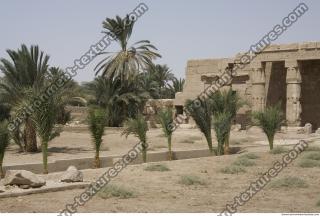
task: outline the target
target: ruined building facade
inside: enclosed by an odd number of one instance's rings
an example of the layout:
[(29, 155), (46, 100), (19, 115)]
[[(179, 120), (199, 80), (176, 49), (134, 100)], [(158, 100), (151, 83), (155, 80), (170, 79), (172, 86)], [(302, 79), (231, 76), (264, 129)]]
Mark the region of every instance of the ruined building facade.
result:
[[(280, 104), (286, 119), (286, 125), (291, 126), (302, 126), (307, 123), (312, 123), (314, 130), (320, 126), (320, 42), (307, 42), (298, 44), (298, 43), (282, 45), (272, 45), (261, 52), (248, 64), (241, 69), (237, 70), (237, 74), (229, 85), (234, 91), (238, 92), (241, 97), (247, 101), (250, 106), (246, 107), (239, 111), (239, 115), (247, 115), (252, 111), (263, 110), (266, 106), (271, 105)], [(239, 53), (233, 58), (213, 59), (193, 60), (187, 61), (186, 76), (186, 80), (183, 92), (178, 92), (175, 97), (174, 104), (177, 114), (181, 114), (184, 112), (183, 108), (186, 100), (196, 98), (207, 87), (213, 84), (222, 73), (228, 68), (233, 68), (243, 54)]]

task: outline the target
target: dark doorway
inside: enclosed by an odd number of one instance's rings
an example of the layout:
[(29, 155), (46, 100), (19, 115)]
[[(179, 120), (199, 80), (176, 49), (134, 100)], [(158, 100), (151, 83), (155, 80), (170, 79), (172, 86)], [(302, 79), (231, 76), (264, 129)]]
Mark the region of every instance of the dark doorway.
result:
[(305, 125), (307, 123), (311, 123), (314, 130), (320, 127), (320, 111), (319, 113), (320, 107), (320, 60), (309, 60), (305, 61), (300, 61), (300, 70), (302, 78), (301, 91), (301, 100), (300, 98), (302, 108), (301, 121), (302, 125)]
[(281, 109), (284, 115), (286, 114), (286, 75), (285, 62), (267, 62), (266, 65), (265, 69), (266, 77), (266, 88), (267, 92), (266, 103), (267, 106), (273, 106), (280, 103)]

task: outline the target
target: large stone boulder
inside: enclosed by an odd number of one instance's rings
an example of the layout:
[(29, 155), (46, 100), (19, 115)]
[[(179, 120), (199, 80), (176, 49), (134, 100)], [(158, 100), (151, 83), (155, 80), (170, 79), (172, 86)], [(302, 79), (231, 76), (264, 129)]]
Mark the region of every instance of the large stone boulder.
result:
[(60, 181), (63, 182), (69, 182), (67, 183), (74, 182), (82, 182), (83, 180), (83, 173), (80, 171), (74, 166), (69, 166), (67, 170), (62, 174)]
[(312, 124), (310, 123), (306, 123), (304, 127), (304, 130), (305, 134), (311, 134), (312, 132)]
[(318, 134), (320, 134), (320, 128), (318, 128), (315, 133)]
[(7, 170), (6, 173), (3, 183), (5, 184), (3, 185), (10, 185), (25, 186), (34, 187), (32, 188), (40, 187), (46, 184), (46, 182), (44, 179), (29, 171), (23, 170)]
[(4, 186), (0, 186), (0, 193), (6, 192), (5, 191), (5, 187)]

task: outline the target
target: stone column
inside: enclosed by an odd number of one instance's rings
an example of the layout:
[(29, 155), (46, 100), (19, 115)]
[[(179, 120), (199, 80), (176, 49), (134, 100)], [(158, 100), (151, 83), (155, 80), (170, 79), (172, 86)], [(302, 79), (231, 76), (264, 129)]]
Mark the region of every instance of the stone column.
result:
[(266, 101), (265, 103), (266, 98), (265, 87), (265, 73), (262, 67), (261, 62), (256, 62), (258, 63), (251, 63), (251, 66), (252, 70), (250, 75), (250, 79), (252, 86), (251, 97), (252, 107), (252, 111), (263, 111), (265, 107)]
[(286, 117), (287, 125), (290, 126), (300, 126), (301, 122), (301, 117), (300, 117), (302, 109), (301, 108), (300, 97), (301, 99), (301, 81), (302, 83), (300, 71), (298, 66), (298, 62), (296, 60), (292, 60), (290, 61), (285, 61), (285, 66), (287, 70), (286, 80), (287, 86), (287, 92), (286, 113)]

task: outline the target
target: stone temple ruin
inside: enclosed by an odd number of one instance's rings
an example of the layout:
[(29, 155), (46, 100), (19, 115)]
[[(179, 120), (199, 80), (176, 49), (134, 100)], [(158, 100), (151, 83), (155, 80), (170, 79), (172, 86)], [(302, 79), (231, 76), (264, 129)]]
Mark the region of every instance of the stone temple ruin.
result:
[[(255, 111), (264, 109), (267, 105), (273, 105), (280, 103), (285, 117), (287, 126), (299, 127), (311, 122), (314, 130), (320, 126), (320, 42), (308, 42), (298, 44), (298, 43), (282, 45), (271, 45), (261, 52), (248, 64), (241, 69), (237, 70), (237, 76), (233, 78), (232, 82), (222, 88), (231, 88), (251, 105), (239, 111), (237, 121), (244, 125), (250, 111)], [(174, 104), (176, 109), (177, 115), (184, 113), (183, 107), (187, 99), (194, 99), (209, 86), (213, 84), (222, 73), (228, 68), (234, 67), (239, 61), (242, 54), (240, 53), (233, 58), (190, 60), (187, 62), (186, 75), (186, 80), (183, 92), (176, 93)]]

